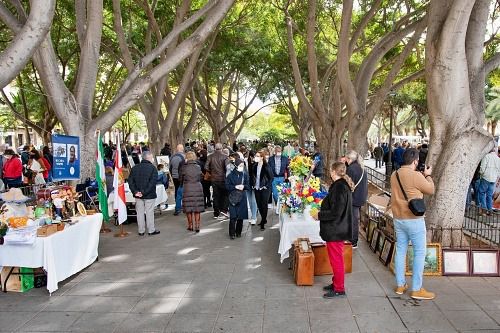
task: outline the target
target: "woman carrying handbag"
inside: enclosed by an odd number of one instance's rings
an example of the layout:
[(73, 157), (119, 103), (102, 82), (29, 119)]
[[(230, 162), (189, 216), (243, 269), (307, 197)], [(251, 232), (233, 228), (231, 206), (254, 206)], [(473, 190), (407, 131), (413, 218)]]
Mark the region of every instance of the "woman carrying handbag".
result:
[(228, 175), (225, 182), (226, 188), (229, 193), (229, 215), (230, 219), (229, 226), (229, 234), (230, 238), (241, 237), (241, 234), (243, 226), (243, 220), (248, 218), (248, 209), (247, 204), (246, 191), (250, 190), (248, 174), (245, 171), (245, 165), (244, 161), (240, 159), (236, 159), (234, 163), (234, 168)]

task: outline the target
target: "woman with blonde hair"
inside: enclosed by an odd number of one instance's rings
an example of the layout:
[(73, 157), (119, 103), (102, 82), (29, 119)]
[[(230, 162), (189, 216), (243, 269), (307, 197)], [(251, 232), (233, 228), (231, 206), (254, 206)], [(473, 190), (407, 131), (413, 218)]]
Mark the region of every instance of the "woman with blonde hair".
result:
[(343, 254), (344, 241), (352, 239), (352, 192), (354, 188), (354, 184), (350, 178), (346, 173), (346, 165), (342, 162), (334, 162), (330, 169), (330, 176), (333, 182), (329, 189), (328, 194), (322, 202), (320, 210), (314, 218), (320, 220), (320, 236), (326, 242), (329, 260), (333, 271), (332, 284), (324, 287), (325, 293), (323, 297), (328, 298), (340, 297), (345, 296), (344, 277), (345, 276)]
[[(200, 232), (200, 228), (201, 218), (200, 213), (205, 211), (205, 205), (203, 188), (201, 182), (202, 176), (202, 172), (201, 168), (197, 162), (197, 155), (191, 151), (186, 154), (186, 163), (180, 167), (180, 175), (179, 182), (183, 187), (182, 202), (183, 210), (187, 217), (188, 226), (186, 230)], [(195, 225), (193, 230), (193, 221)]]

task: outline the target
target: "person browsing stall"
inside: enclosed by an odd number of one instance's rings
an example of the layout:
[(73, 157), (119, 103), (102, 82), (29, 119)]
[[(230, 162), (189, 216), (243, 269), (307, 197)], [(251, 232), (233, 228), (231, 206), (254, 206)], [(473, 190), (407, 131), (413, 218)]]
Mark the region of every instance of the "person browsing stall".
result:
[(280, 146), (275, 146), (274, 149), (275, 155), (269, 158), (269, 165), (273, 173), (272, 192), (273, 198), (275, 203), (279, 202), (278, 201), (278, 191), (277, 186), (285, 181), (285, 178), (288, 171), (289, 161), (285, 156), (282, 156), (282, 150)]
[(154, 218), (154, 211), (156, 195), (157, 169), (153, 164), (153, 154), (149, 151), (144, 151), (142, 154), (142, 161), (134, 166), (131, 171), (128, 179), (130, 191), (131, 191), (136, 201), (136, 205), (138, 229), (139, 236), (144, 236), (147, 223), (148, 233), (150, 235), (155, 235), (160, 233), (160, 231), (155, 229)]
[(352, 192), (354, 188), (354, 184), (350, 177), (346, 174), (346, 165), (342, 162), (334, 162), (330, 169), (330, 176), (333, 182), (329, 189), (327, 196), (323, 200), (320, 209), (313, 218), (320, 221), (320, 236), (326, 243), (328, 255), (333, 274), (332, 279), (332, 284), (328, 285), (323, 288), (326, 292), (323, 296), (325, 298), (332, 298), (346, 296), (344, 282), (345, 278), (344, 257), (344, 241), (352, 239)]

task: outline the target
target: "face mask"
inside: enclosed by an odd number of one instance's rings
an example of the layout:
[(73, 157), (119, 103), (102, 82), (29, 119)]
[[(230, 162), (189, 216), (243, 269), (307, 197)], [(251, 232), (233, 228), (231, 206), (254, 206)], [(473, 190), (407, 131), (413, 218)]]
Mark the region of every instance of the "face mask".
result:
[(266, 162), (267, 161), (269, 160), (269, 156), (267, 154), (265, 157)]
[(258, 163), (262, 161), (261, 157), (255, 157), (254, 160), (257, 164)]
[(243, 172), (244, 170), (244, 166), (238, 166), (237, 170), (239, 171), (237, 172)]
[(276, 155), (277, 156), (279, 157), (283, 154), (281, 152), (277, 152)]

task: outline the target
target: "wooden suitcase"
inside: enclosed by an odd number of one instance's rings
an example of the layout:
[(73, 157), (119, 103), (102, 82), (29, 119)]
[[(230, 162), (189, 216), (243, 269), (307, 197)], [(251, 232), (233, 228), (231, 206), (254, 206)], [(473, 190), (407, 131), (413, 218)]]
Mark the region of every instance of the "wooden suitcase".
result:
[[(332, 271), (328, 255), (327, 249), (325, 244), (317, 243), (312, 246), (314, 254), (314, 276), (325, 275), (331, 275)], [(344, 242), (344, 267), (345, 273), (352, 273), (352, 244), (349, 242)]]
[(352, 271), (352, 245), (350, 242), (346, 241), (345, 243), (344, 241), (344, 263), (345, 273), (351, 273)]
[(312, 245), (314, 256), (314, 275), (316, 276), (327, 275), (331, 275), (332, 273), (331, 265), (329, 260), (328, 253), (327, 249), (325, 244), (321, 243), (316, 243)]
[(308, 238), (298, 238), (294, 243), (294, 277), (296, 285), (303, 286), (310, 286), (314, 284), (314, 254), (310, 242)]

